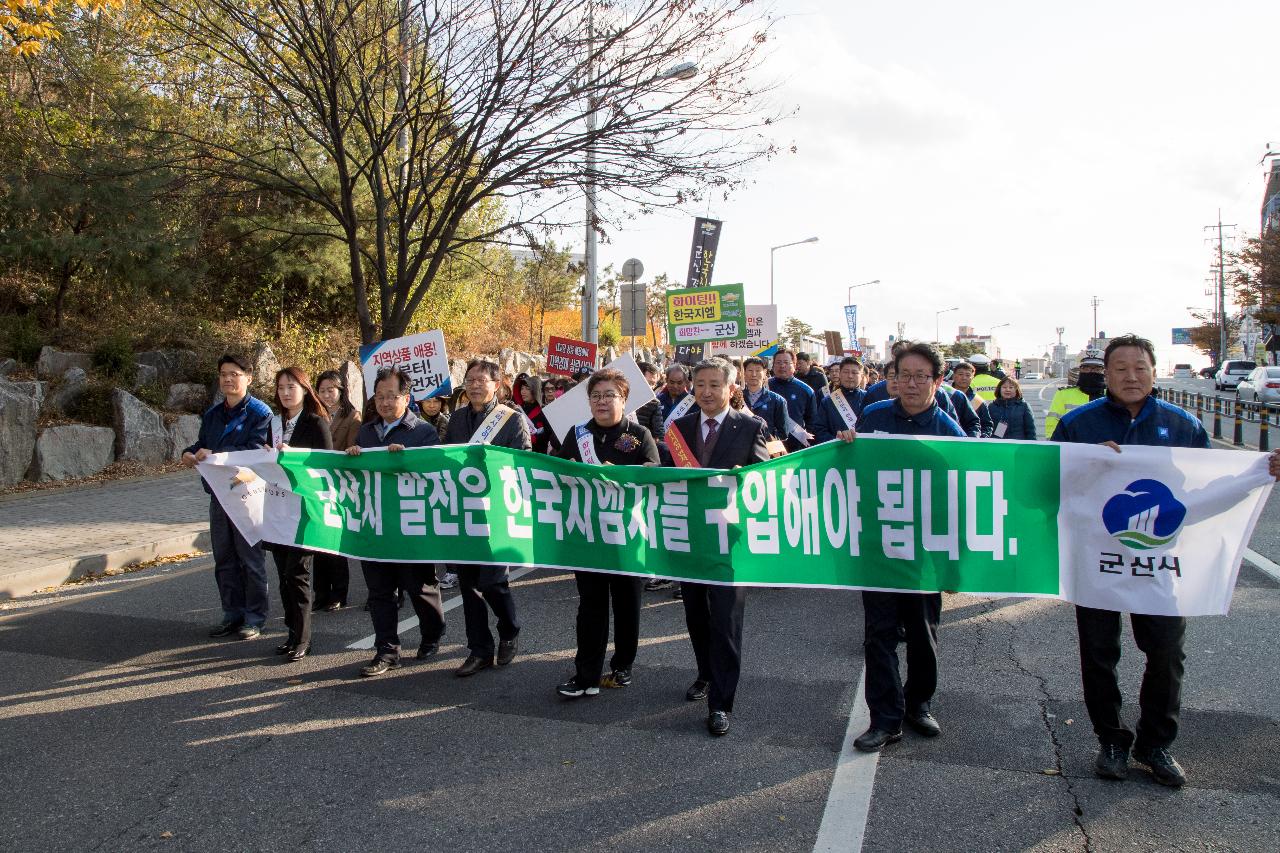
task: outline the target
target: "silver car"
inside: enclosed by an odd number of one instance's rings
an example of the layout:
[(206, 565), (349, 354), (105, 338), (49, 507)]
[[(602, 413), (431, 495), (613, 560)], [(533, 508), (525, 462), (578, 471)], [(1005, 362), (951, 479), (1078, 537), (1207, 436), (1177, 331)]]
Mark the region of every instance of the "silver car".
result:
[(1236, 389), (1238, 400), (1248, 402), (1258, 402), (1271, 407), (1280, 407), (1280, 366), (1258, 366), (1239, 382)]

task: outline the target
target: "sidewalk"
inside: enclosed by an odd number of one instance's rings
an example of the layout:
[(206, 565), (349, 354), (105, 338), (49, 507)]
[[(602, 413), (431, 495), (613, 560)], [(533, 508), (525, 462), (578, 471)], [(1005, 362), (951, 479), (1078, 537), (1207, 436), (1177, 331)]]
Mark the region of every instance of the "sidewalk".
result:
[(155, 558), (208, 549), (208, 500), (195, 473), (185, 471), (146, 479), (15, 495), (0, 499), (0, 599), (11, 598), (86, 575)]

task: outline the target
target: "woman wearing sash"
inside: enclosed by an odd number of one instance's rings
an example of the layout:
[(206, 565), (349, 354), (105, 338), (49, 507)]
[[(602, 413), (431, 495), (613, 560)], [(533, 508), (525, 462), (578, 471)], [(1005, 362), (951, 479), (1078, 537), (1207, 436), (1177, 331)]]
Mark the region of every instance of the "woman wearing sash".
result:
[[(459, 580), (469, 653), (465, 661), (454, 673), (459, 677), (468, 677), (496, 665), (505, 666), (515, 658), (520, 627), (505, 565), (459, 565), (454, 567)], [(531, 443), (526, 419), (516, 410), (498, 401), (500, 370), (496, 363), (479, 359), (470, 361), (463, 377), (467, 403), (451, 413), (444, 439), (445, 444), (485, 444), (529, 451)], [(496, 617), (498, 638), (496, 649), (489, 625), (490, 608)]]
[[(638, 648), (642, 578), (601, 572), (577, 571), (575, 577), (580, 599), (576, 622), (577, 647), (574, 676), (556, 688), (561, 697), (572, 698), (598, 695), (608, 645), (610, 599), (613, 607), (614, 629), (614, 654), (610, 662), (609, 686), (625, 688), (631, 681), (631, 670)], [(629, 385), (625, 376), (617, 370), (603, 369), (592, 374), (587, 383), (592, 420), (575, 428), (567, 437), (558, 454), (563, 458), (595, 465), (659, 465), (657, 442), (648, 430), (624, 417)]]
[[(276, 654), (285, 656), (286, 662), (298, 662), (309, 653), (311, 642), (311, 615), (313, 600), (312, 572), (315, 555), (313, 551), (282, 544), (269, 545), (278, 572), (281, 598), (288, 635), (285, 642), (276, 648)], [(279, 438), (281, 449), (311, 448), (333, 450), (328, 412), (311, 387), (306, 373), (297, 367), (287, 367), (277, 372), (275, 401), (281, 414), (281, 431)]]

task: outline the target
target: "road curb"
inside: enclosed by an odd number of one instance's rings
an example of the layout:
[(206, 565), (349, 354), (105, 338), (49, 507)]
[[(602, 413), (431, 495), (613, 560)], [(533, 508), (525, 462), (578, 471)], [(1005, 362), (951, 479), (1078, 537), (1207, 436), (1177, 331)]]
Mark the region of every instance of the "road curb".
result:
[(9, 573), (0, 576), (0, 601), (16, 598), (44, 588), (52, 587), (93, 574), (100, 574), (108, 570), (122, 568), (149, 560), (197, 551), (208, 551), (211, 547), (207, 524), (199, 528), (152, 542), (128, 546), (108, 551), (78, 555)]

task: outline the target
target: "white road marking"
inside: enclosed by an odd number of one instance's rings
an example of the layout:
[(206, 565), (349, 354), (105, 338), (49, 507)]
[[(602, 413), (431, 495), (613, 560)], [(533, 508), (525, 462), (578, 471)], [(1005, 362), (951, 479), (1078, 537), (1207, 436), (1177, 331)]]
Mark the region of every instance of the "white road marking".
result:
[[(352, 650), (368, 650), (374, 647), (376, 634), (362, 638), (346, 647)], [(418, 625), (419, 621), (416, 614), (398, 623), (396, 632), (401, 634)], [(514, 581), (534, 570), (534, 567), (524, 567), (510, 571), (509, 580)], [(462, 600), (461, 595), (457, 595), (443, 603), (443, 610), (446, 612), (459, 606)]]
[(858, 851), (862, 848), (878, 764), (879, 753), (864, 753), (854, 749), (853, 742), (870, 724), (870, 714), (865, 698), (865, 680), (861, 670), (858, 676), (858, 685), (828, 798), (814, 848), (815, 853), (835, 853), (839, 851)]
[(1244, 552), (1245, 559), (1276, 581), (1280, 583), (1280, 565), (1259, 554), (1251, 549), (1246, 548)]

